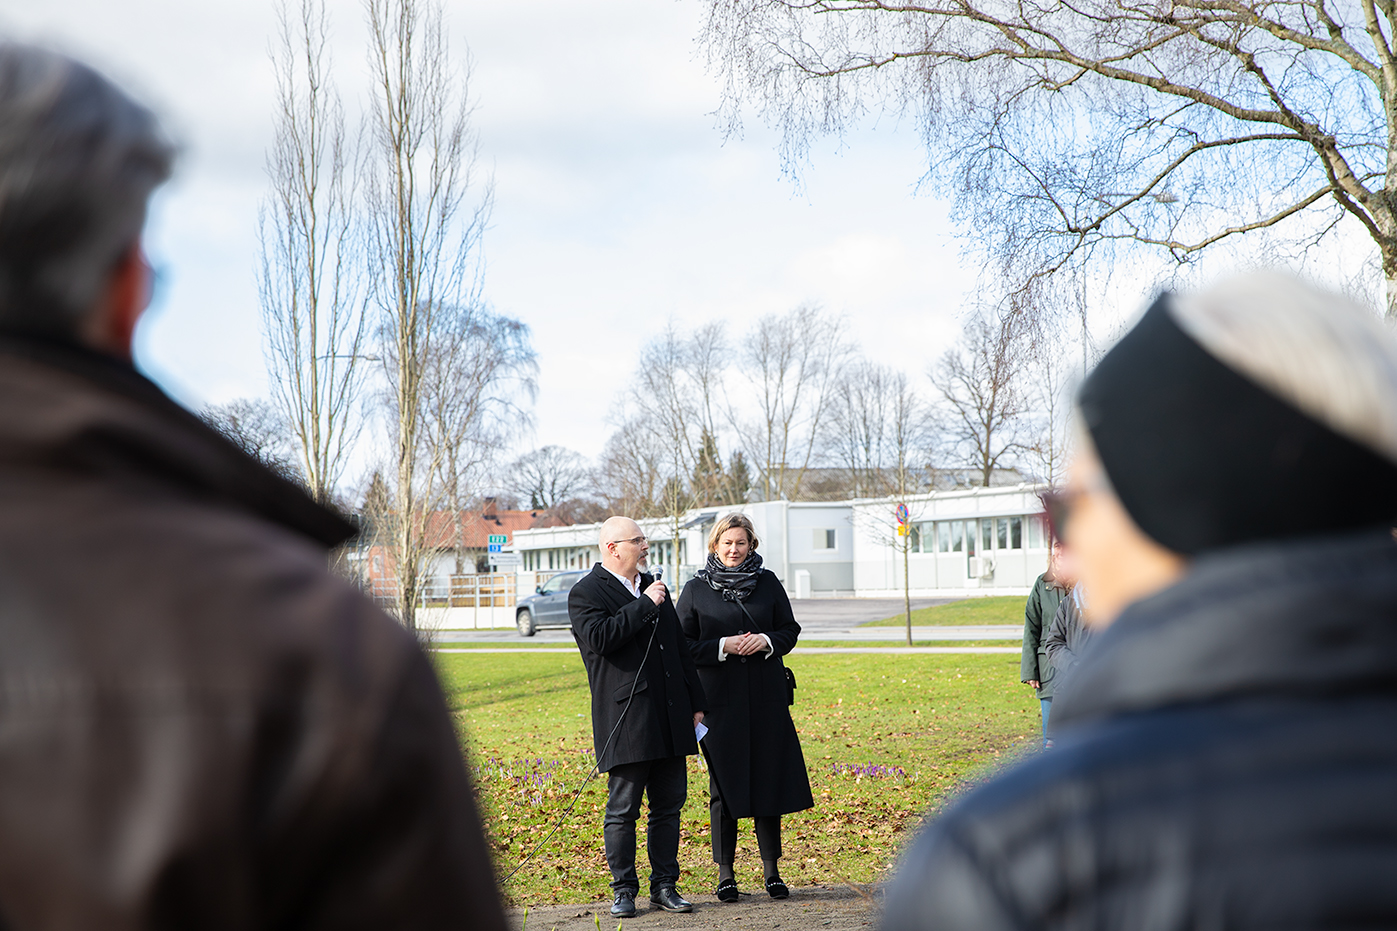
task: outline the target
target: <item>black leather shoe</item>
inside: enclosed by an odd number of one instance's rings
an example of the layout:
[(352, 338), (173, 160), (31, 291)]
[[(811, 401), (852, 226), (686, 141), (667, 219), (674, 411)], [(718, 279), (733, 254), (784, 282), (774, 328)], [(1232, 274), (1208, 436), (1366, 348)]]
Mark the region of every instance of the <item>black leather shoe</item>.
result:
[(650, 899), (651, 903), (658, 906), (665, 911), (670, 912), (687, 913), (693, 910), (692, 904), (682, 898), (678, 893), (674, 885), (664, 885), (653, 892)]
[(789, 890), (786, 884), (781, 880), (779, 875), (765, 881), (766, 890), (772, 899), (784, 899), (789, 897)]
[(720, 881), (715, 891), (716, 896), (720, 902), (728, 903), (737, 901), (740, 894), (738, 886), (734, 879), (725, 879)]
[(636, 891), (624, 890), (617, 891), (611, 910), (611, 915), (615, 917), (634, 917), (636, 913), (635, 903)]

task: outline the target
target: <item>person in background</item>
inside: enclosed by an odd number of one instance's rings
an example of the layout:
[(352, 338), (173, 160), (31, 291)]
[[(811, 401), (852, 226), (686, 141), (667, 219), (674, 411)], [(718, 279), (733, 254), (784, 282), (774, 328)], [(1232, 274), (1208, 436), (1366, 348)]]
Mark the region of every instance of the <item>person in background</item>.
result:
[(1025, 617), (1021, 664), (1021, 681), (1033, 687), (1040, 701), (1042, 734), (1044, 746), (1048, 744), (1047, 729), (1050, 716), (1055, 672), (1046, 652), (1046, 641), (1059, 605), (1072, 587), (1073, 580), (1066, 576), (1061, 541), (1055, 538), (1051, 545), (1048, 569), (1036, 579), (1025, 606)]
[(1377, 313), (1286, 275), (1258, 271), (1199, 293), (1161, 296), (1084, 381), (1078, 396), (1080, 436), (1066, 489), (1049, 511), (1078, 565), (1093, 643), (1053, 698), (1054, 752), (1036, 755), (959, 800), (911, 843), (887, 895), (883, 931), (1039, 928), (1397, 928), (1397, 627), (1397, 338)]
[(1045, 640), (1045, 650), (1049, 662), (1060, 678), (1060, 682), (1065, 684), (1065, 675), (1078, 664), (1085, 649), (1092, 638), (1092, 630), (1083, 620), (1085, 594), (1083, 586), (1079, 581), (1059, 606)]
[(812, 808), (813, 798), (799, 739), (789, 711), (791, 694), (782, 657), (794, 649), (800, 630), (784, 588), (773, 573), (763, 568), (753, 524), (744, 514), (731, 514), (716, 521), (709, 536), (707, 566), (685, 585), (677, 606), (680, 622), (706, 693), (712, 697), (704, 748), (710, 767), (710, 816), (712, 855), (720, 873), (716, 893), (721, 902), (734, 902), (740, 894), (734, 871), (738, 818), (752, 818), (762, 863), (765, 889), (772, 898), (785, 899), (790, 893), (777, 868), (781, 854), (781, 815)]
[(0, 765), (0, 928), (474, 928), (503, 931), (506, 925), (456, 730), (431, 665), (412, 635), (326, 566), (330, 549), (349, 540), (355, 528), (169, 399), (131, 364), (134, 332), (151, 294), (152, 272), (141, 247), (148, 200), (172, 170), (173, 150), (152, 114), (87, 65), (41, 48), (0, 43)]
[(587, 670), (597, 768), (608, 775), (608, 793), (603, 826), (604, 853), (612, 876), (612, 916), (633, 917), (640, 883), (636, 871), (636, 825), (643, 797), (648, 800), (647, 852), (651, 868), (650, 902), (668, 912), (691, 912), (693, 906), (678, 893), (680, 814), (687, 796), (686, 756), (698, 754), (695, 729), (703, 720), (707, 702), (665, 584), (644, 571), (648, 558), (649, 544), (635, 520), (617, 516), (604, 521), (599, 533), (600, 562), (571, 588), (568, 601), (571, 628)]

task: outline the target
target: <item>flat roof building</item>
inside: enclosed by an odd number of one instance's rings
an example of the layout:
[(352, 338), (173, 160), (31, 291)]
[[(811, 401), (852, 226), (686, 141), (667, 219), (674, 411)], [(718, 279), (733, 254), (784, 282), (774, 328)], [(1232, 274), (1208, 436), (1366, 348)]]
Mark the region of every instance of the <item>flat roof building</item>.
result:
[[(836, 596), (884, 597), (903, 590), (903, 560), (895, 513), (898, 502), (907, 504), (910, 530), (907, 560), (911, 592), (917, 595), (1026, 594), (1037, 575), (1047, 567), (1048, 543), (1039, 495), (1047, 486), (1025, 483), (1017, 485), (927, 492), (902, 499), (863, 499), (833, 502), (771, 501), (692, 509), (676, 518), (647, 518), (638, 522), (651, 543), (651, 564), (667, 566), (666, 577), (679, 587), (704, 565), (707, 534), (719, 516), (736, 511), (748, 515), (756, 529), (765, 566), (776, 574), (793, 597)], [(512, 543), (520, 558), (520, 572), (544, 573), (589, 568), (600, 559), (597, 544), (600, 524), (515, 530)]]

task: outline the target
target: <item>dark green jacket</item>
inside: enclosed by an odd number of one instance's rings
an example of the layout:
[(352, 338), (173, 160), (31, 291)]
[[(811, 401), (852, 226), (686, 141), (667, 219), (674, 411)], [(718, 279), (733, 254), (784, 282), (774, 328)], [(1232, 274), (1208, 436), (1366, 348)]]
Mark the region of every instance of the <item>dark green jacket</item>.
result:
[(1036, 695), (1041, 699), (1051, 699), (1054, 670), (1047, 658), (1045, 644), (1054, 617), (1062, 600), (1067, 596), (1069, 590), (1052, 581), (1046, 581), (1042, 575), (1037, 578), (1026, 603), (1021, 668), (1021, 683), (1036, 679), (1041, 683)]

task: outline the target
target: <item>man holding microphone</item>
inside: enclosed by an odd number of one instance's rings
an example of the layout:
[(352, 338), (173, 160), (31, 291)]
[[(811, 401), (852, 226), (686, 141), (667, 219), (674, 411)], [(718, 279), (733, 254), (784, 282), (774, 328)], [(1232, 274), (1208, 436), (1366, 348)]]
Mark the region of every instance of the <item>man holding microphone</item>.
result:
[(604, 830), (605, 855), (612, 875), (613, 916), (633, 917), (639, 884), (635, 867), (637, 819), (643, 793), (649, 797), (647, 852), (651, 867), (651, 902), (667, 912), (690, 912), (693, 907), (677, 893), (680, 814), (687, 792), (686, 756), (698, 754), (695, 729), (703, 719), (706, 700), (665, 584), (645, 571), (649, 544), (635, 520), (613, 516), (602, 525), (599, 540), (601, 562), (572, 588), (569, 597), (570, 625), (586, 666), (592, 701), (592, 718), (598, 770), (609, 774)]

